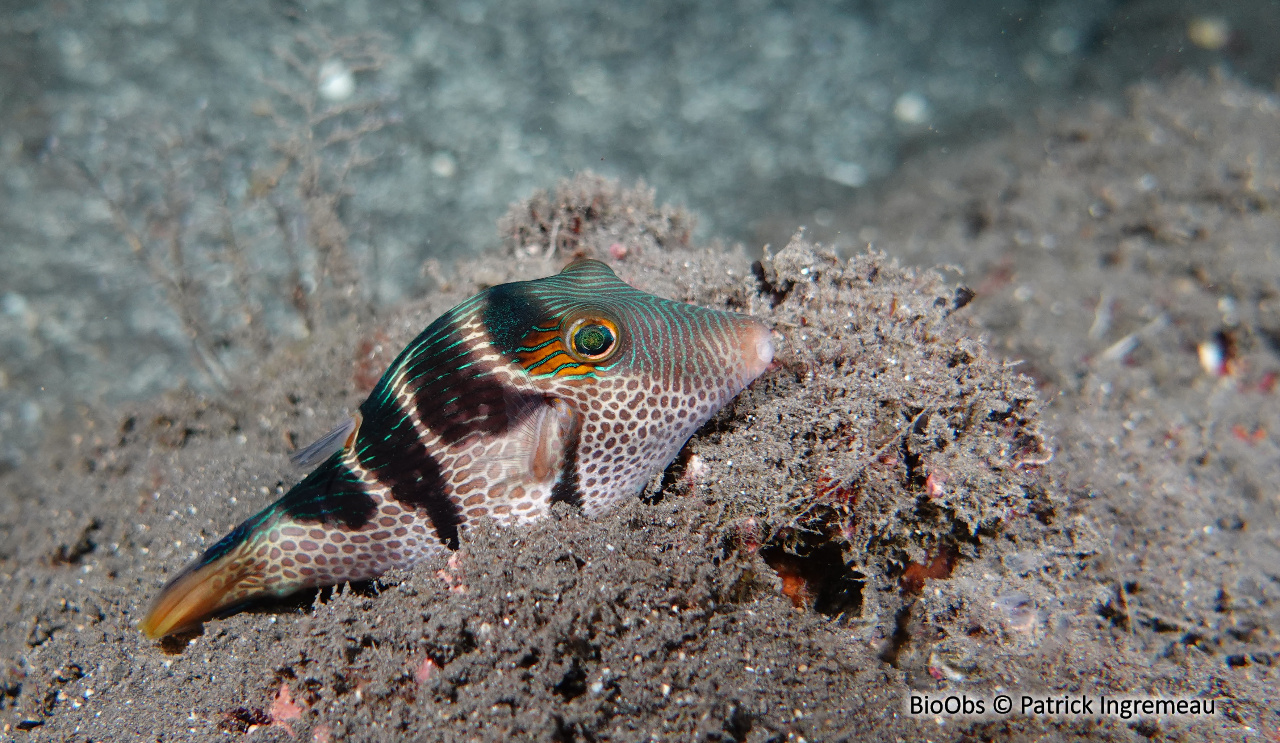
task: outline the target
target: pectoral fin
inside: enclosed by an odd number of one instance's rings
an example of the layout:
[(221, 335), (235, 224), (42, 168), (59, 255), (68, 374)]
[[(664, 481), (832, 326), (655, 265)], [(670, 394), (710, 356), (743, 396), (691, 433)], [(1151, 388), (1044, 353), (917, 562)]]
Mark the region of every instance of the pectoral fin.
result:
[(562, 471), (572, 448), (576, 447), (580, 420), (580, 414), (563, 399), (550, 399), (536, 418), (530, 422), (529, 449), (527, 467), (532, 479), (538, 482), (552, 482)]
[(581, 413), (566, 400), (554, 397), (538, 397), (507, 401), (512, 407), (511, 419), (517, 421), (510, 432), (511, 443), (502, 458), (509, 467), (510, 477), (527, 485), (551, 487), (562, 476), (577, 444), (581, 423)]

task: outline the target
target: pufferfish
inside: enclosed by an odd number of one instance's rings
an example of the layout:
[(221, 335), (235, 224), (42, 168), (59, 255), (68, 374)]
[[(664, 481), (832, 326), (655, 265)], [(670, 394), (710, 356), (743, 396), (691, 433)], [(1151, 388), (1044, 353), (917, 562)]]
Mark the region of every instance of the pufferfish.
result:
[(434, 321), (397, 356), (352, 419), (294, 457), (302, 464), (322, 463), (280, 499), (241, 523), (168, 583), (139, 627), (153, 639), (180, 631), (258, 598), (284, 596), (305, 588), (373, 578), (394, 567), (408, 567), (458, 545), (461, 532), (481, 518), (516, 524), (543, 517), (556, 502), (572, 504), (591, 517), (637, 495), (655, 474), (666, 468), (692, 433), (764, 371), (774, 355), (769, 328), (752, 317), (685, 304), (642, 292), (621, 281), (605, 263), (580, 259), (552, 277), (495, 286), (460, 304)]

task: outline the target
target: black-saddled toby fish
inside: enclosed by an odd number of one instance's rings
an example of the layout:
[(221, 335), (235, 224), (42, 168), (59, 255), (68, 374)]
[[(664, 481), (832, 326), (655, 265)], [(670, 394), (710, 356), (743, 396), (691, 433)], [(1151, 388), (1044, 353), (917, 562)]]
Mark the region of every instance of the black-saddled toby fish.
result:
[(635, 290), (597, 260), (579, 260), (552, 277), (492, 287), (443, 314), (400, 353), (352, 419), (295, 457), (305, 463), (323, 462), (279, 500), (243, 522), (169, 582), (140, 626), (148, 636), (159, 637), (188, 628), (213, 615), (262, 596), (284, 596), (303, 588), (373, 578), (394, 567), (407, 567), (458, 544), (460, 531), (480, 517), (518, 524), (544, 516), (555, 501), (573, 504), (593, 516), (635, 495), (672, 460), (694, 431), (766, 369), (774, 353), (769, 329), (751, 317), (676, 302)]

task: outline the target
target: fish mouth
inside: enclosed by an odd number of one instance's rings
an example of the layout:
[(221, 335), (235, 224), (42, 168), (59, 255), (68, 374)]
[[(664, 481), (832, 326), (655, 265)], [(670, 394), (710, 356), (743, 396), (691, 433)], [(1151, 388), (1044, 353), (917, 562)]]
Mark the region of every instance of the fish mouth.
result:
[(775, 350), (772, 335), (772, 330), (759, 321), (753, 319), (748, 323), (742, 336), (742, 353), (748, 375), (748, 381), (753, 380), (761, 375), (769, 366), (773, 359)]

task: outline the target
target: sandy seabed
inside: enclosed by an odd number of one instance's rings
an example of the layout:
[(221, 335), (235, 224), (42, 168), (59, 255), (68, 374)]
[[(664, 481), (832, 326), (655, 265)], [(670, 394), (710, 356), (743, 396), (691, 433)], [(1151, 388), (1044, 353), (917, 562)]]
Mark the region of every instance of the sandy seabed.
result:
[[(1275, 99), (1227, 80), (1188, 80), (1133, 91), (1128, 112), (1092, 107), (967, 151), (912, 164), (872, 202), (852, 205), (836, 226), (862, 240), (850, 258), (799, 237), (755, 263), (742, 250), (690, 244), (689, 216), (635, 190), (585, 175), (511, 209), (496, 256), (457, 264), (429, 297), (374, 322), (345, 324), (268, 358), (225, 399), (178, 394), (125, 410), (94, 413), (0, 485), (0, 740), (565, 740), (1240, 740), (1277, 739), (1280, 610), (1280, 390), (1280, 107)], [(576, 255), (604, 257), (627, 282), (667, 297), (755, 314), (776, 328), (775, 366), (698, 433), (642, 500), (594, 521), (563, 508), (533, 528), (471, 530), (456, 556), (368, 585), (316, 592), (207, 623), (202, 632), (151, 643), (134, 627), (159, 587), (191, 558), (298, 479), (286, 456), (360, 403), (371, 375), (436, 315), (486, 285), (551, 274)], [(1213, 714), (1077, 714), (1052, 700), (1139, 697), (1213, 705)], [(947, 700), (984, 704), (982, 714), (949, 714)], [(1045, 706), (1022, 713), (1021, 696), (1040, 696)], [(992, 709), (1003, 692), (1015, 700), (1012, 713)]]

